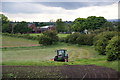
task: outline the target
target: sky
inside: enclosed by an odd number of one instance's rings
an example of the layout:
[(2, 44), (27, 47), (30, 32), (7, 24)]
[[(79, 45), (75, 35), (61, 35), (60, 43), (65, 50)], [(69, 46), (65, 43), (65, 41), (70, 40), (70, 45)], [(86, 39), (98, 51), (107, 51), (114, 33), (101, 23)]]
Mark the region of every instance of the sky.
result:
[(92, 0), (76, 1), (73, 2), (69, 0), (62, 2), (64, 1), (59, 1), (59, 2), (54, 0), (52, 1), (48, 0), (40, 1), (33, 0), (29, 0), (25, 2), (25, 0), (21, 0), (17, 1), (17, 0), (13, 2), (12, 0), (5, 0), (3, 1), (2, 2), (2, 11), (0, 11), (0, 13), (2, 13), (6, 15), (11, 21), (21, 21), (34, 22), (32, 21), (43, 22), (56, 21), (57, 19), (62, 18), (63, 21), (73, 21), (77, 18), (79, 17), (82, 18), (87, 18), (89, 16), (102, 16), (106, 18), (107, 19), (118, 19), (118, 0), (105, 0), (100, 2), (96, 0), (90, 1)]

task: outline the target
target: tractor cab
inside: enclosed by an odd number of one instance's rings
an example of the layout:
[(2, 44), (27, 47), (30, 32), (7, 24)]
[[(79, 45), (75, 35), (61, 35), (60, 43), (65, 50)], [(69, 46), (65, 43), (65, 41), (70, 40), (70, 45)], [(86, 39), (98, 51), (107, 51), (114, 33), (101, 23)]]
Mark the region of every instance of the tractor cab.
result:
[(64, 49), (60, 49), (55, 52), (57, 52), (57, 56), (54, 57), (54, 61), (59, 61), (68, 62), (68, 54), (65, 52), (68, 51)]

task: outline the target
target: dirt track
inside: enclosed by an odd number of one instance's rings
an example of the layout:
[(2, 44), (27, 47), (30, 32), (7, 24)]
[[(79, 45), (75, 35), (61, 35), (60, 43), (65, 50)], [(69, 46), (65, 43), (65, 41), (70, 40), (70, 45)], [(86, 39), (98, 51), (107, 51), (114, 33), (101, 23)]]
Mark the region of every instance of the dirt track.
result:
[(102, 66), (88, 65), (67, 65), (63, 66), (5, 66), (1, 67), (3, 68), (3, 78), (79, 78), (83, 79), (88, 78), (107, 78), (111, 79), (112, 78), (117, 78), (117, 80), (120, 76), (119, 77), (118, 72), (110, 68), (100, 67)]

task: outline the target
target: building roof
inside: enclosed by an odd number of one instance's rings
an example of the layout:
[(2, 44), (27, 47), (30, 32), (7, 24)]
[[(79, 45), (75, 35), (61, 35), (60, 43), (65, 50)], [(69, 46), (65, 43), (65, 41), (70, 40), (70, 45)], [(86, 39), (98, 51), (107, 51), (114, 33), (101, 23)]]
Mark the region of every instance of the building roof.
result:
[(48, 25), (50, 26), (43, 26), (39, 28), (46, 28), (53, 27), (53, 25)]

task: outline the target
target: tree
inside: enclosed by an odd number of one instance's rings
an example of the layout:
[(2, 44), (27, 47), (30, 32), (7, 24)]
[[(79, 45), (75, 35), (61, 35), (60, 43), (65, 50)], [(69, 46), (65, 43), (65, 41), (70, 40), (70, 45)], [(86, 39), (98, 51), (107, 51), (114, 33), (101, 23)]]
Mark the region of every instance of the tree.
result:
[(102, 25), (106, 22), (108, 21), (103, 17), (90, 16), (88, 17), (87, 18), (87, 27), (90, 29), (94, 30), (99, 28), (103, 26)]
[(83, 31), (83, 27), (82, 26), (79, 22), (75, 22), (75, 25), (74, 23), (72, 27), (73, 31), (78, 32), (79, 32)]
[(86, 21), (86, 19), (84, 18), (79, 18), (75, 19), (75, 21), (73, 23), (79, 22), (80, 24)]
[(63, 19), (57, 19), (56, 24), (56, 30), (59, 32), (64, 32), (65, 30), (65, 25), (63, 21), (61, 20)]
[(50, 31), (45, 31), (41, 37), (40, 35), (39, 44), (47, 45), (51, 45), (58, 41), (57, 31), (56, 33), (56, 31), (48, 30)]
[(11, 26), (10, 22), (6, 16), (2, 14), (0, 14), (0, 15), (2, 22), (2, 32), (5, 33), (11, 33), (12, 31), (12, 24)]
[(17, 23), (14, 28), (14, 33), (27, 33), (32, 31), (32, 29), (30, 28), (28, 28), (28, 26), (27, 22), (22, 21), (22, 22)]
[(79, 18), (75, 19), (72, 26), (72, 30), (78, 32), (80, 32), (84, 30), (85, 28), (86, 30), (86, 24), (85, 26), (86, 22), (86, 19), (84, 18)]

